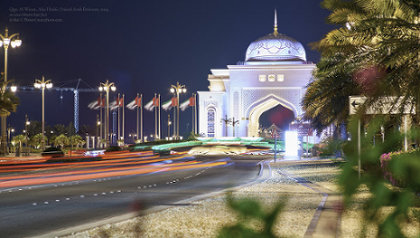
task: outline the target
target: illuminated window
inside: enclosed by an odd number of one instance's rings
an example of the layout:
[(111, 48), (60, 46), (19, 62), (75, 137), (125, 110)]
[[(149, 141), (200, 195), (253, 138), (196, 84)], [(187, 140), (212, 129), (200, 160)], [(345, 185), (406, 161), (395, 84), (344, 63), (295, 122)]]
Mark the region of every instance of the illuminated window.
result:
[(277, 77), (277, 81), (279, 82), (283, 82), (284, 80), (284, 75), (282, 74), (278, 74)]
[(259, 81), (261, 82), (265, 82), (266, 80), (266, 75), (259, 75)]
[(270, 74), (269, 76), (268, 74), (268, 81), (270, 82), (274, 82), (275, 80), (275, 75), (274, 74)]
[(207, 125), (208, 123), (207, 136), (210, 137), (215, 137), (215, 109), (213, 108), (209, 108), (208, 111), (208, 116)]

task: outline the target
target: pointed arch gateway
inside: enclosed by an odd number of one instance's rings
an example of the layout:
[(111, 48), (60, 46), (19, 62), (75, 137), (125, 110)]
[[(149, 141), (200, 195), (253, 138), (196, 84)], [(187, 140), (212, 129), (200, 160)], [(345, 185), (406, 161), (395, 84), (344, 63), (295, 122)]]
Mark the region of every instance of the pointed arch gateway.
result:
[(247, 135), (250, 137), (258, 137), (259, 127), (259, 119), (262, 114), (267, 111), (279, 105), (280, 105), (292, 111), (295, 118), (297, 114), (298, 116), (297, 106), (282, 98), (273, 94), (270, 94), (265, 97), (257, 101), (250, 105), (246, 112), (248, 116), (248, 128)]

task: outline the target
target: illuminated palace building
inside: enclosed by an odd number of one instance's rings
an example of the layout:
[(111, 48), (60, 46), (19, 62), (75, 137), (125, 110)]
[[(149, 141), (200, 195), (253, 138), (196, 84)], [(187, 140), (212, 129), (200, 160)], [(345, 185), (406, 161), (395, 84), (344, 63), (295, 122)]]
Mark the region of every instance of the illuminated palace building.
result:
[[(301, 102), (305, 92), (306, 85), (310, 82), (315, 64), (307, 63), (305, 50), (301, 43), (288, 36), (278, 33), (277, 28), (277, 18), (275, 14), (274, 32), (256, 40), (247, 47), (245, 61), (236, 65), (228, 65), (226, 69), (211, 69), (211, 74), (208, 75), (209, 91), (199, 91), (199, 133), (208, 137), (222, 137), (226, 136), (249, 137), (258, 137), (263, 127), (267, 128), (272, 123), (281, 128), (288, 127), (290, 122), (303, 114)], [(235, 120), (235, 128), (230, 124), (223, 122), (227, 119)], [(269, 122), (262, 126), (264, 120)]]

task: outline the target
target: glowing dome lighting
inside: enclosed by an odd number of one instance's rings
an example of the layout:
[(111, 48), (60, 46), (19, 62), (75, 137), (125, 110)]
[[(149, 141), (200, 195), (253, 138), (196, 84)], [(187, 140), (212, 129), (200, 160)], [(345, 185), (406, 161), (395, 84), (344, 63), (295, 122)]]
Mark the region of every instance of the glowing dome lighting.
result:
[(278, 33), (277, 28), (277, 13), (275, 10), (274, 17), (274, 29), (273, 33), (269, 34), (254, 41), (248, 46), (246, 53), (245, 62), (263, 62), (294, 61), (306, 62), (306, 53), (304, 48), (302, 44), (294, 39), (283, 34)]

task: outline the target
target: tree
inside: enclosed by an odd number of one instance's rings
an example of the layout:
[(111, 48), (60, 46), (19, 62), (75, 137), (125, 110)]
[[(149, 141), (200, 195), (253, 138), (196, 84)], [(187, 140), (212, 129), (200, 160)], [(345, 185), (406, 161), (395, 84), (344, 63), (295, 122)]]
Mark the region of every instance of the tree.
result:
[(61, 148), (65, 148), (63, 147), (69, 144), (69, 139), (66, 135), (62, 134), (60, 134), (60, 135), (56, 137), (54, 141), (54, 144), (57, 148), (59, 146)]
[(22, 150), (22, 145), (23, 143), (27, 143), (27, 139), (29, 139), (25, 136), (27, 135), (19, 134), (21, 135), (17, 135), (13, 137), (12, 142), (13, 143), (18, 145), (18, 149), (19, 153), (20, 154)]
[(41, 122), (37, 121), (31, 121), (29, 125), (27, 126), (28, 134), (28, 135), (30, 138), (36, 135), (41, 133), (42, 131), (42, 127)]
[(7, 153), (6, 132), (6, 119), (11, 113), (16, 111), (17, 105), (19, 104), (19, 100), (18, 97), (9, 90), (7, 88), (9, 82), (3, 80), (3, 73), (2, 73), (0, 81), (1, 81), (0, 96), (0, 106), (1, 128), (1, 145), (0, 152), (3, 153)]
[[(420, 11), (420, 6), (417, 1), (409, 0), (376, 0), (354, 1), (324, 0), (323, 6), (333, 11), (329, 17), (330, 23), (342, 25), (341, 28), (331, 31), (325, 38), (320, 41), (318, 46), (324, 56), (345, 51), (345, 55), (353, 64), (359, 66), (353, 71), (356, 82), (361, 86), (363, 94), (375, 100), (379, 96), (388, 96), (392, 95), (401, 96), (406, 99), (414, 98), (418, 106), (420, 101), (420, 85), (417, 81), (420, 77), (420, 43), (419, 39), (420, 33), (419, 15)], [(350, 48), (344, 51), (343, 48)]]
[(312, 44), (313, 47), (321, 52), (321, 60), (317, 65), (314, 75), (316, 79), (308, 85), (308, 89), (303, 104), (306, 111), (305, 117), (317, 128), (323, 128), (330, 123), (338, 123), (346, 119), (348, 107), (347, 97), (356, 93), (369, 97), (367, 103), (371, 103), (381, 96), (402, 96), (406, 102), (412, 97), (419, 109), (420, 102), (420, 85), (417, 81), (420, 77), (420, 43), (419, 38), (420, 34), (419, 13), (420, 6), (417, 1), (411, 0), (354, 0), (350, 1), (338, 0), (323, 0), (322, 6), (332, 11), (328, 19), (330, 23), (340, 26), (339, 28), (331, 31), (319, 42)]
[(303, 98), (302, 105), (305, 112), (304, 119), (310, 121), (312, 128), (316, 129), (319, 134), (332, 123), (336, 126), (346, 122), (348, 114), (348, 95), (359, 95), (359, 89), (356, 83), (352, 79), (349, 67), (341, 67), (340, 62), (344, 60), (344, 54), (337, 54), (330, 57), (322, 57), (313, 73), (315, 80), (309, 83), (307, 87), (307, 91)]
[[(46, 141), (46, 136), (41, 133), (39, 133), (35, 135), (31, 138), (30, 142), (32, 146), (33, 145), (36, 149), (39, 149), (41, 146), (43, 141)], [(44, 136), (44, 140), (42, 139)]]
[(71, 146), (71, 150), (73, 150), (73, 146), (77, 146), (76, 147), (77, 150), (79, 146), (85, 144), (85, 142), (80, 135), (73, 135), (68, 138), (68, 141)]

